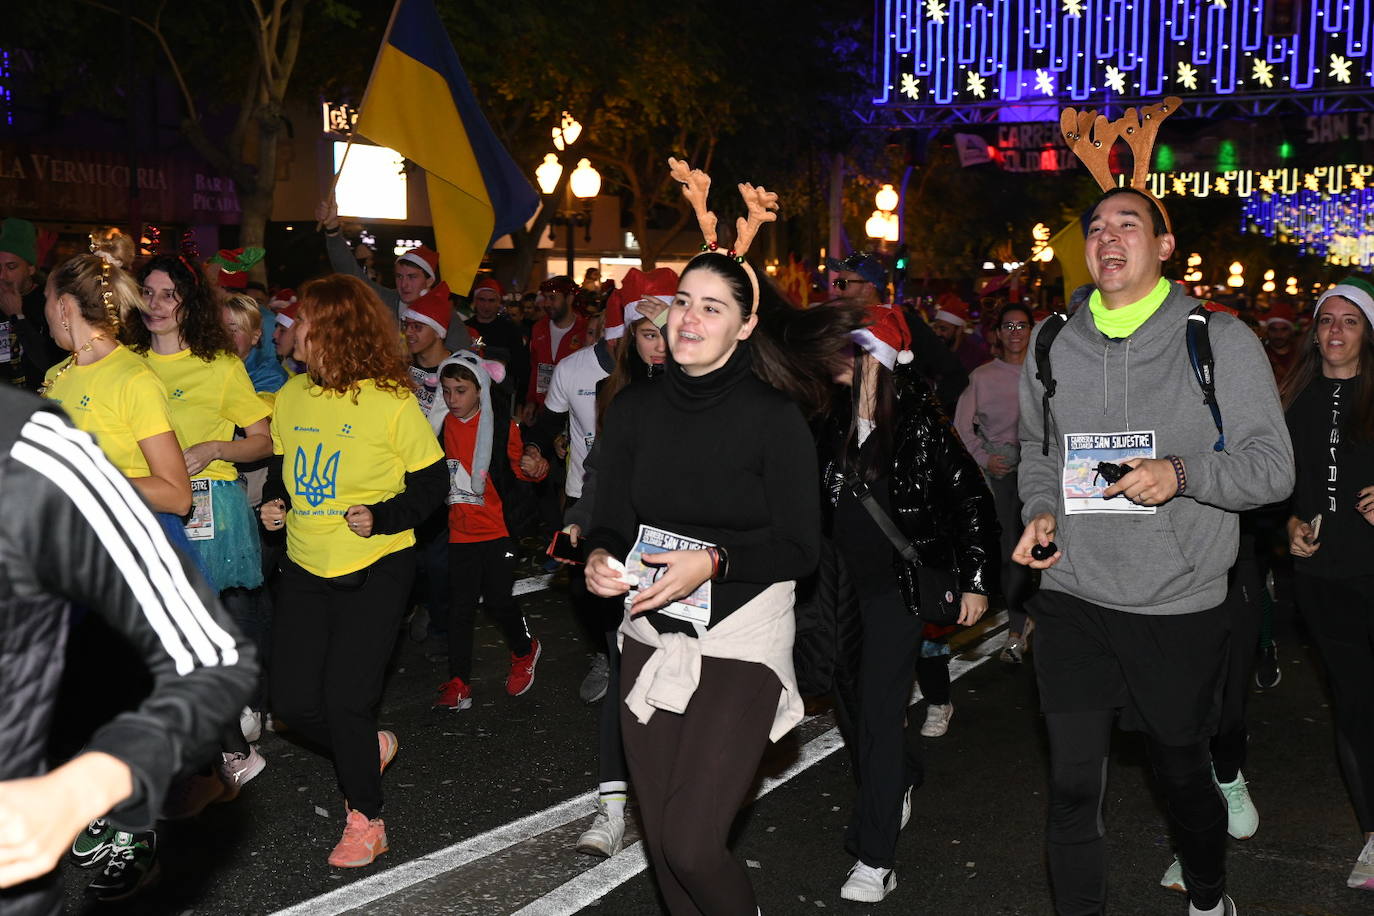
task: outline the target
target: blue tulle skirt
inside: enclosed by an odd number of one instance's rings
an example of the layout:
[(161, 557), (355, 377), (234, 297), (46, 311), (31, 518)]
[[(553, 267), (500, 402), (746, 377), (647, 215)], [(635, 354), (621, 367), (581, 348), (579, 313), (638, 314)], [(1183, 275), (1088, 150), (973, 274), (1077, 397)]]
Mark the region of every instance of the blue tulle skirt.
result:
[(245, 486), (238, 481), (209, 480), (213, 520), (213, 537), (187, 539), (191, 548), (209, 571), (209, 577), (217, 592), (237, 587), (254, 589), (262, 584), (261, 551), (256, 520), (247, 499)]

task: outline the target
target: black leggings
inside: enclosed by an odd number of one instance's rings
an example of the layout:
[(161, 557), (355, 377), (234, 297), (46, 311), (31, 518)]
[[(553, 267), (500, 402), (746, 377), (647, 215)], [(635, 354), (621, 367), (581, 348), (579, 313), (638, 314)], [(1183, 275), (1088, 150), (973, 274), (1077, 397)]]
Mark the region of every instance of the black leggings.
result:
[(622, 651), (621, 711), (625, 753), (634, 785), (654, 876), (672, 916), (755, 916), (758, 907), (746, 870), (727, 848), (728, 832), (749, 790), (768, 741), (782, 686), (776, 675), (762, 664), (734, 660), (702, 657), (699, 684), (684, 715), (657, 709), (647, 723), (640, 724), (623, 702), (653, 650), (627, 636)]
[(599, 738), (598, 783), (619, 782), (628, 782), (628, 773), (624, 755), (619, 711), (621, 655), (618, 645), (618, 630), (612, 630), (606, 634), (609, 675), (607, 691), (599, 711)]
[[(1045, 715), (1051, 751), (1050, 813), (1048, 835), (1049, 861), (1056, 911), (1061, 916), (1088, 916), (1103, 913), (1106, 897), (1105, 827), (1102, 811), (1114, 710), (1049, 713)], [(1206, 741), (1183, 747), (1165, 746), (1146, 736), (1151, 765), (1166, 802), (1191, 902), (1203, 911), (1218, 905), (1225, 886), (1224, 863), (1228, 808), (1212, 778), (1209, 748)]]
[(450, 543), (449, 550), (450, 599), (449, 604), (449, 677), (461, 677), (466, 684), (471, 682), (473, 643), (476, 610), (479, 596), (487, 613), (495, 620), (502, 632), (508, 648), (514, 655), (525, 656), (531, 651), (531, 638), (524, 618), (512, 594), (516, 561), (516, 546), (510, 537), (503, 537), (492, 540), (472, 543)]
[(1332, 580), (1298, 572), (1296, 583), (1299, 605), (1324, 664), (1333, 701), (1338, 760), (1361, 831), (1374, 832), (1374, 575)]
[(1223, 689), (1219, 728), (1210, 745), (1217, 781), (1224, 783), (1234, 782), (1245, 764), (1248, 739), (1246, 708), (1262, 617), (1261, 593), (1264, 588), (1255, 556), (1253, 538), (1243, 534), (1236, 564), (1232, 569), (1226, 606), (1230, 629), (1230, 647)]
[(332, 752), (338, 784), (350, 806), (372, 819), (379, 816), (383, 805), (377, 731), (377, 709), (381, 699), (385, 675), (414, 575), (415, 551), (409, 548), (387, 555), (353, 577), (362, 581), (347, 589), (308, 572), (286, 558), (282, 559), (274, 622), (271, 688), (273, 712), (296, 733)]

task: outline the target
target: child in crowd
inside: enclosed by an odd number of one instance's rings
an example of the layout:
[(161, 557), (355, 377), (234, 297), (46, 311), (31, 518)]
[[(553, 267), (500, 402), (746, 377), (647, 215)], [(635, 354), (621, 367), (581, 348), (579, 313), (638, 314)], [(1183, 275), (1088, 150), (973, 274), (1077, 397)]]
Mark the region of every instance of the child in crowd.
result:
[(472, 641), (478, 595), (489, 614), (499, 623), (511, 654), (511, 665), (505, 688), (510, 696), (519, 696), (531, 688), (541, 649), (539, 640), (532, 638), (512, 594), (517, 551), (504, 518), (501, 492), (515, 479), (536, 483), (547, 475), (549, 467), (536, 448), (524, 446), (517, 425), (491, 396), (491, 385), (504, 377), (503, 365), (481, 359), (470, 351), (460, 351), (440, 364), (438, 372), (443, 397), (434, 401), (429, 416), (443, 447), (450, 473), (449, 522), (451, 600), (449, 604), (449, 679), (442, 686), (433, 707), (460, 710), (471, 706)]

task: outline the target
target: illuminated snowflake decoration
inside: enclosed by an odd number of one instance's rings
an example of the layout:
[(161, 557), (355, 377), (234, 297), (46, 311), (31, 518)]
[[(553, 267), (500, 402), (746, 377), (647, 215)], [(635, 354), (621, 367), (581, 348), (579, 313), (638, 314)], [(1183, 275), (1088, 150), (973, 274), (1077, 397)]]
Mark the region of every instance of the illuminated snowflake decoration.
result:
[(1036, 89), (1047, 96), (1054, 96), (1054, 83), (1051, 75), (1043, 69), (1037, 68), (1036, 73)]
[(981, 99), (986, 98), (986, 87), (985, 78), (978, 73), (970, 71), (967, 75), (967, 89)]
[(1187, 89), (1194, 90), (1197, 88), (1197, 69), (1186, 62), (1179, 62), (1177, 70), (1177, 81)]
[(1125, 92), (1125, 77), (1124, 72), (1112, 65), (1108, 65), (1106, 69), (1105, 83), (1114, 93), (1121, 94)]
[(1255, 59), (1253, 63), (1252, 74), (1252, 78), (1267, 88), (1273, 87), (1273, 69), (1271, 64), (1262, 59)]
[(1350, 181), (1352, 189), (1361, 190), (1366, 187), (1366, 181), (1365, 176), (1357, 172), (1350, 175)]
[(937, 24), (941, 25), (945, 24), (948, 13), (942, 0), (926, 0), (925, 5), (926, 12), (928, 17)]
[(1214, 190), (1219, 194), (1225, 195), (1229, 194), (1230, 187), (1230, 183), (1227, 179), (1219, 177), (1214, 182)]
[(1259, 178), (1259, 182), (1260, 190), (1264, 193), (1273, 193), (1275, 189), (1275, 184), (1274, 180), (1271, 176), (1265, 175)]
[(1315, 192), (1319, 190), (1319, 182), (1317, 176), (1309, 171), (1304, 178), (1304, 185), (1306, 190)]
[(1187, 193), (1187, 183), (1183, 178), (1177, 177), (1172, 178), (1172, 189), (1175, 194), (1183, 195)]
[(919, 81), (915, 78), (913, 74), (902, 74), (901, 83), (901, 93), (913, 100), (917, 100), (920, 96), (919, 89)]
[(1063, 0), (1063, 7), (1064, 11), (1069, 17), (1076, 18), (1081, 17), (1084, 11), (1084, 4), (1085, 0)]
[(1351, 69), (1352, 65), (1351, 61), (1340, 55), (1332, 53), (1331, 58), (1331, 65), (1328, 75), (1343, 83), (1351, 83)]
[(1219, 9), (1227, 9), (1227, 0), (1211, 0), (1212, 6)]

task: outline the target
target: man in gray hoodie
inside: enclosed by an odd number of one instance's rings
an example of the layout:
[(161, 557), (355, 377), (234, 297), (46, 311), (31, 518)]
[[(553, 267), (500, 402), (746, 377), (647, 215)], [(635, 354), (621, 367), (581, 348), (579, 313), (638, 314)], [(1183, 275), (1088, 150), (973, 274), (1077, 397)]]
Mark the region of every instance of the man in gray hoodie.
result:
[[(1062, 329), (1049, 354), (1057, 393), (1046, 402), (1035, 359), (1026, 360), (1020, 387), (1021, 489), (1026, 526), (1012, 559), (1044, 572), (1041, 590), (1029, 607), (1037, 626), (1036, 670), (1051, 747), (1049, 861), (1057, 914), (1100, 914), (1105, 904), (1105, 844), (1101, 808), (1112, 724), (1119, 714), (1122, 729), (1142, 731), (1173, 825), (1194, 916), (1236, 912), (1223, 890), (1227, 807), (1212, 776), (1208, 740), (1216, 731), (1228, 646), (1227, 573), (1238, 555), (1238, 512), (1285, 499), (1295, 481), (1292, 451), (1269, 365), (1255, 335), (1229, 314), (1212, 313), (1208, 327), (1224, 434), (1217, 428), (1189, 362), (1185, 328), (1196, 302), (1161, 274), (1176, 245), (1159, 201), (1131, 188), (1110, 190), (1085, 218), (1085, 254), (1097, 291)], [(1126, 468), (1114, 483), (1099, 471), (1102, 462)]]

